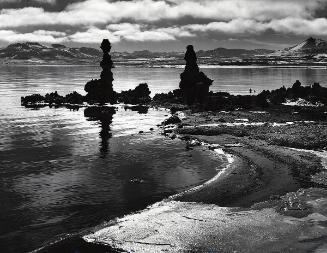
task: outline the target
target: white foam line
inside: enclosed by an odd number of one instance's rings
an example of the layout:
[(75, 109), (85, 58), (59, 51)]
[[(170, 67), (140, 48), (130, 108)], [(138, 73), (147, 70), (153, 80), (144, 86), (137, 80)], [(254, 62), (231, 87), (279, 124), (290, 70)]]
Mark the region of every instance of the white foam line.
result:
[[(178, 193), (169, 197), (168, 196), (168, 200), (172, 200), (176, 198), (185, 195), (183, 194), (194, 192), (199, 190), (210, 184), (215, 181), (223, 175), (230, 167), (234, 162), (235, 160), (233, 155), (225, 152), (222, 148), (217, 148), (213, 150), (217, 153), (217, 154), (226, 156), (227, 161), (227, 165), (223, 168), (212, 178), (200, 185), (199, 185), (187, 190), (180, 193)], [(203, 142), (201, 142), (201, 145), (206, 146), (215, 146), (219, 147), (221, 145), (217, 144), (211, 144)]]
[(265, 114), (269, 112), (264, 111), (250, 111), (250, 113), (259, 114)]
[(274, 127), (285, 126), (292, 125), (298, 123), (303, 123), (307, 124), (311, 123), (315, 123), (315, 121), (296, 121), (292, 122), (279, 123), (275, 122), (272, 123), (268, 122), (236, 122), (232, 123), (232, 122), (223, 123), (219, 123), (203, 124), (191, 126), (184, 126), (184, 128), (203, 127), (212, 127), (225, 126), (229, 127), (238, 126), (261, 126), (268, 125)]
[[(196, 125), (196, 127), (209, 127), (226, 126), (232, 126), (230, 127), (235, 126), (261, 126), (267, 123), (261, 122), (256, 122), (250, 123), (242, 122), (238, 122), (236, 123), (218, 123), (206, 124)], [(188, 126), (185, 126), (186, 129)], [(191, 127), (193, 127), (194, 126), (189, 126)]]

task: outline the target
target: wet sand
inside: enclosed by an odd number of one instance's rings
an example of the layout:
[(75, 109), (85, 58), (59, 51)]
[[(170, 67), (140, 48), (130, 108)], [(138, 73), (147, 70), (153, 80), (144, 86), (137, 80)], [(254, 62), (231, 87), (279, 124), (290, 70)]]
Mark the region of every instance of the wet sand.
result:
[[(309, 154), (300, 154), (299, 152), (276, 146), (270, 146), (261, 141), (257, 141), (245, 138), (234, 138), (234, 142), (226, 143), (229, 147), (224, 147), (225, 152), (233, 154), (236, 158), (236, 160), (225, 173), (214, 182), (197, 191), (185, 194), (177, 199), (183, 201), (199, 201), (210, 204), (212, 203), (223, 206), (249, 207), (255, 203), (263, 201), (283, 195), (291, 191), (295, 191), (301, 187), (311, 184), (310, 179), (301, 173), (304, 171), (320, 171), (320, 160)], [(200, 140), (211, 143), (222, 143), (232, 139), (230, 136), (197, 136)], [(237, 146), (231, 146), (234, 144), (240, 144)]]

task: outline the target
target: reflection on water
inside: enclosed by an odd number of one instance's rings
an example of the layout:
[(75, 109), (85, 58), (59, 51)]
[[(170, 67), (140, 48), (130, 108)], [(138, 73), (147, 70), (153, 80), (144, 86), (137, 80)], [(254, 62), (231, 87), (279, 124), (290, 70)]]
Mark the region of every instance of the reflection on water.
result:
[(100, 134), (101, 140), (100, 151), (102, 155), (105, 155), (108, 151), (108, 141), (112, 136), (110, 132), (110, 127), (111, 121), (109, 120), (100, 120), (101, 124), (101, 129)]
[(104, 156), (107, 154), (109, 145), (108, 142), (112, 135), (110, 131), (110, 123), (111, 125), (113, 119), (113, 115), (116, 113), (116, 109), (113, 107), (89, 107), (84, 110), (84, 116), (88, 118), (88, 120), (101, 122), (100, 123), (100, 127), (101, 131), (100, 131), (99, 135), (101, 139), (100, 146), (100, 153)]

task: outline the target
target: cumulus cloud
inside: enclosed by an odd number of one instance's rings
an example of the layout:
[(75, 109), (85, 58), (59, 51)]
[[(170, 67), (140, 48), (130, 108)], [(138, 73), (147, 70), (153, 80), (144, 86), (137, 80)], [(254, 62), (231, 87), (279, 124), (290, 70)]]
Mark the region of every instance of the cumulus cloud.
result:
[(66, 19), (70, 18), (73, 23), (72, 19), (77, 14), (81, 14), (86, 22), (117, 22), (127, 19), (132, 19), (138, 21), (156, 21), (164, 19), (177, 19), (190, 16), (196, 18), (201, 18), (219, 20), (229, 20), (237, 18), (243, 19), (266, 20), (279, 19), (287, 17), (300, 17), (305, 18), (312, 17), (310, 16), (326, 2), (322, 0), (287, 0), (214, 0), (174, 0), (170, 1), (158, 0), (143, 0), (119, 1), (109, 2), (105, 0), (88, 0), (69, 5), (65, 12), (63, 12), (62, 18)]
[(113, 43), (119, 42), (120, 40), (120, 38), (111, 33), (109, 30), (105, 29), (100, 29), (96, 27), (91, 27), (85, 31), (79, 32), (77, 32), (69, 36), (69, 40), (74, 42), (85, 43), (99, 43), (103, 38), (107, 38)]
[(258, 21), (267, 21), (291, 17), (307, 19), (312, 17), (315, 11), (321, 7), (325, 2), (321, 0), (291, 0), (287, 1), (281, 0), (203, 0), (199, 1), (191, 0), (173, 0), (169, 2), (162, 0), (145, 0), (117, 1), (109, 2), (105, 0), (86, 0), (86, 1), (75, 3), (68, 5), (66, 9), (60, 12), (48, 12), (41, 8), (33, 8), (29, 7), (18, 9), (7, 9), (0, 11), (0, 27), (4, 28), (31, 25), (50, 25), (54, 24), (77, 25), (90, 25), (116, 23), (126, 20), (132, 20), (144, 22), (150, 22), (169, 19), (176, 20), (185, 17), (189, 17), (207, 19), (211, 19), (219, 21), (229, 21), (235, 19), (250, 19)]
[(66, 34), (62, 32), (52, 31), (39, 30), (29, 33), (20, 33), (15, 31), (9, 30), (0, 30), (0, 38), (2, 41), (13, 42), (26, 42), (24, 41), (32, 42), (53, 43), (61, 43), (66, 41)]
[[(0, 28), (5, 36), (2, 40), (10, 41), (16, 41), (26, 37), (29, 42), (33, 39), (46, 42), (53, 40), (70, 41), (84, 43), (98, 43), (105, 37), (116, 43), (123, 40), (139, 42), (148, 41), (173, 41), (182, 38), (201, 36), (205, 33), (240, 35), (255, 35), (264, 33), (271, 30), (279, 33), (301, 35), (327, 35), (327, 18), (315, 18), (315, 13), (327, 4), (327, 0), (202, 0), (134, 0), (128, 1), (120, 0), (116, 1), (102, 0), (85, 0), (69, 4), (63, 11), (47, 11), (46, 8), (28, 7), (16, 9), (0, 9)], [(72, 27), (73, 32), (65, 34), (44, 34), (47, 26), (59, 26)], [(60, 1), (54, 0), (31, 0), (35, 2), (54, 5)], [(30, 30), (36, 27), (41, 27), (45, 29), (27, 33), (19, 33), (13, 30)], [(0, 2), (18, 2), (24, 0), (0, 0)], [(192, 20), (190, 24), (184, 25), (186, 20)]]
[(192, 31), (193, 32), (213, 32), (229, 34), (259, 34), (271, 30), (279, 33), (288, 34), (302, 35), (306, 36), (311, 35), (323, 36), (327, 35), (327, 19), (323, 18), (320, 18), (309, 20), (297, 18), (284, 18), (286, 19), (274, 20), (267, 22), (262, 22), (251, 20), (244, 20), (238, 19), (227, 22), (211, 22), (207, 24), (195, 24), (184, 26), (183, 29)]
[(264, 32), (268, 27), (266, 23), (262, 23), (254, 20), (235, 19), (228, 22), (211, 22), (207, 24), (195, 24), (184, 26), (184, 29), (201, 32), (219, 32), (229, 34), (236, 34), (253, 33), (257, 33)]
[(94, 26), (89, 28), (85, 31), (81, 32), (77, 32), (67, 37), (70, 41), (84, 43), (98, 43), (104, 38), (108, 38), (112, 43), (116, 43), (122, 40), (142, 42), (147, 41), (170, 41), (175, 40), (182, 37), (191, 37), (195, 36), (195, 35), (183, 28), (172, 27), (162, 28), (150, 28), (144, 24), (118, 23), (120, 24), (111, 24), (106, 27), (106, 29), (100, 29)]
[(113, 35), (120, 39), (123, 39), (131, 41), (164, 41), (175, 40), (174, 36), (168, 33), (154, 30), (149, 30), (143, 31), (141, 30), (143, 26), (136, 24), (122, 23), (124, 24), (116, 24), (108, 25), (107, 28), (111, 31)]
[(303, 35), (315, 35), (320, 36), (327, 35), (327, 19), (325, 18), (319, 18), (311, 20), (307, 20), (296, 18), (286, 18), (284, 19), (271, 21), (268, 25), (272, 30), (283, 33), (287, 34), (292, 33), (290, 34)]
[(176, 38), (185, 37), (191, 37), (195, 36), (195, 35), (183, 28), (176, 27), (158, 28), (150, 28), (146, 25), (142, 24), (120, 23), (122, 24), (112, 24), (107, 26), (107, 30), (108, 29), (116, 36), (126, 40), (133, 41), (163, 41), (176, 40)]
[[(56, 0), (31, 0), (31, 2), (34, 2), (44, 4), (49, 4), (53, 5), (56, 4)], [(0, 0), (0, 4), (3, 3), (20, 3), (24, 0)]]
[(9, 42), (26, 41), (35, 41), (49, 43), (74, 42), (81, 43), (99, 43), (104, 38), (108, 38), (112, 43), (116, 43), (122, 40), (139, 42), (150, 41), (171, 41), (183, 37), (191, 37), (196, 36), (183, 28), (172, 27), (162, 28), (149, 28), (144, 24), (119, 23), (121, 24), (113, 24), (109, 25), (104, 29), (102, 29), (92, 26), (83, 31), (78, 31), (72, 34), (68, 34), (64, 32), (42, 30), (38, 30), (28, 33), (21, 33), (11, 30), (0, 30), (0, 40)]
[(53, 5), (56, 4), (56, 0), (32, 0), (32, 1), (40, 3), (51, 4)]

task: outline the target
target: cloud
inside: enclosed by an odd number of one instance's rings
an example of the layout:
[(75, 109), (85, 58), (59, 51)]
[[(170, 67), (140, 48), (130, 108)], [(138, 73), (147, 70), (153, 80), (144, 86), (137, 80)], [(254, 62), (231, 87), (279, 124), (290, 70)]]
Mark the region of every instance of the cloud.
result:
[(300, 17), (305, 18), (312, 17), (315, 11), (319, 9), (325, 2), (322, 0), (287, 0), (214, 0), (175, 0), (169, 1), (157, 0), (145, 0), (119, 1), (109, 2), (105, 0), (88, 0), (83, 2), (69, 5), (63, 15), (63, 19), (67, 13), (72, 18), (76, 13), (83, 14), (83, 19), (87, 22), (118, 22), (122, 20), (128, 19), (151, 22), (166, 19), (179, 19), (184, 17), (188, 17), (221, 20), (244, 19), (251, 19), (263, 21), (266, 20), (279, 19), (289, 17)]
[(181, 28), (174, 27), (160, 28), (149, 28), (148, 25), (142, 24), (121, 23), (119, 24), (113, 24), (109, 25), (104, 29), (102, 29), (92, 26), (83, 31), (78, 31), (72, 34), (68, 34), (64, 32), (42, 30), (38, 30), (28, 33), (21, 33), (11, 30), (0, 30), (0, 40), (8, 42), (27, 41), (32, 41), (50, 43), (74, 42), (81, 43), (97, 43), (101, 42), (103, 38), (108, 38), (113, 44), (122, 41), (122, 40), (138, 42), (151, 41), (172, 41), (184, 37), (191, 37), (195, 36), (194, 34)]
[(164, 41), (175, 40), (182, 37), (191, 37), (196, 36), (188, 31), (182, 28), (177, 27), (157, 28), (149, 28), (148, 25), (142, 24), (121, 23), (119, 24), (113, 24), (106, 26), (112, 33), (112, 34), (125, 40), (134, 41)]
[(115, 43), (120, 41), (120, 38), (111, 33), (109, 30), (105, 29), (100, 29), (96, 27), (91, 27), (85, 31), (81, 32), (77, 32), (73, 34), (68, 37), (69, 41), (81, 43), (97, 43), (101, 42), (103, 38), (106, 38), (110, 40), (110, 42)]
[[(33, 0), (29, 1), (32, 2), (44, 4), (49, 4), (53, 5), (56, 4), (57, 1), (55, 0)], [(3, 3), (20, 3), (24, 0), (0, 0), (0, 4)]]
[(61, 43), (67, 41), (66, 34), (62, 32), (52, 31), (39, 30), (29, 33), (19, 33), (15, 31), (9, 30), (0, 30), (0, 38), (2, 41), (11, 42), (9, 43), (16, 42), (26, 42), (24, 41), (32, 42), (53, 43)]
[(36, 41), (48, 43), (76, 42), (79, 43), (99, 43), (103, 38), (107, 38), (113, 43), (117, 43), (123, 40), (137, 42), (154, 41), (174, 41), (183, 38), (196, 37), (200, 37), (204, 34), (210, 33), (225, 34), (229, 35), (260, 34), (271, 30), (279, 33), (301, 35), (307, 36), (312, 35), (327, 35), (327, 20), (323, 18), (309, 20), (305, 20), (297, 18), (285, 18), (285, 19), (263, 22), (251, 20), (244, 20), (238, 19), (226, 22), (211, 22), (207, 24), (194, 24), (177, 27), (178, 26), (154, 28), (147, 24), (141, 24), (123, 23), (106, 25), (105, 29), (101, 29), (95, 26), (89, 26), (86, 30), (77, 32), (70, 34), (63, 32), (56, 31), (38, 30), (28, 33), (21, 33), (11, 30), (0, 30), (0, 40), (9, 42), (26, 41)]
[(190, 32), (178, 27), (156, 28), (150, 28), (144, 24), (118, 23), (120, 24), (111, 24), (106, 27), (106, 29), (100, 29), (96, 27), (91, 27), (83, 32), (77, 32), (67, 37), (70, 41), (84, 43), (98, 43), (104, 38), (108, 38), (112, 43), (116, 43), (122, 40), (142, 42), (147, 41), (172, 41), (182, 37), (191, 37), (196, 36)]
[(55, 24), (57, 23), (55, 19), (54, 18), (53, 14), (45, 13), (43, 9), (41, 8), (29, 7), (25, 7), (27, 8), (17, 9), (4, 9), (0, 11), (0, 28), (4, 28), (21, 27), (33, 25)]
[(237, 19), (227, 22), (211, 22), (207, 24), (196, 24), (188, 25), (184, 26), (184, 29), (190, 30), (194, 32), (196, 31), (199, 32), (218, 32), (228, 34), (232, 34), (259, 33), (264, 32), (268, 28), (266, 24), (253, 20), (248, 20)]
[[(257, 21), (267, 21), (291, 17), (295, 18), (310, 19), (319, 8), (327, 2), (320, 0), (290, 0), (286, 1), (282, 0), (202, 0), (198, 1), (192, 0), (173, 0), (169, 2), (162, 0), (147, 0), (115, 1), (111, 2), (104, 0), (86, 0), (86, 1), (75, 3), (68, 5), (66, 9), (60, 12), (48, 12), (41, 8), (28, 7), (19, 9), (5, 9), (0, 12), (0, 27), (4, 28), (33, 25), (50, 25), (59, 24), (75, 26), (80, 25), (93, 25), (100, 24), (117, 23), (128, 20), (140, 21), (144, 23), (165, 20), (177, 20), (182, 18), (189, 17), (204, 19), (211, 19), (217, 21), (229, 21), (235, 19), (251, 19)], [(51, 0), (46, 2), (52, 2)]]
[(48, 4), (52, 4), (52, 5), (56, 4), (56, 0), (32, 0), (32, 1), (40, 3)]
[[(98, 43), (104, 38), (108, 38), (114, 43), (125, 41), (141, 42), (148, 41), (173, 41), (191, 37), (196, 39), (208, 34), (218, 37), (222, 34), (237, 36), (259, 35), (272, 31), (282, 34), (327, 36), (327, 19), (315, 17), (316, 12), (327, 5), (326, 0), (202, 0), (136, 0), (126, 1), (120, 0), (116, 1), (102, 0), (85, 0), (68, 4), (63, 11), (47, 11), (47, 7), (27, 7), (15, 9), (0, 9), (0, 31), (4, 35), (1, 39), (9, 42), (20, 41), (63, 42)], [(53, 0), (30, 0), (35, 2), (53, 5), (59, 5), (59, 1)], [(61, 34), (50, 30), (54, 27), (65, 27), (66, 32)], [(0, 0), (0, 3), (18, 2), (26, 0)], [(34, 29), (39, 29), (43, 29), (23, 34), (17, 31), (30, 31)], [(190, 24), (184, 25), (189, 20)]]
[(185, 30), (189, 30), (193, 32), (200, 32), (204, 33), (208, 32), (212, 32), (228, 34), (260, 34), (267, 31), (271, 30), (279, 33), (286, 34), (301, 35), (308, 36), (312, 35), (319, 36), (323, 36), (327, 35), (327, 19), (323, 18), (320, 18), (309, 20), (297, 18), (284, 18), (286, 19), (274, 20), (267, 22), (261, 22), (253, 20), (244, 20), (238, 19), (227, 22), (211, 22), (207, 24), (197, 24), (187, 25), (182, 28)]
[(325, 18), (319, 18), (311, 20), (307, 20), (295, 18), (284, 18), (286, 19), (272, 21), (268, 24), (269, 28), (275, 31), (280, 32), (285, 34), (308, 35), (324, 36), (327, 35), (327, 19)]
[(165, 41), (174, 40), (176, 39), (174, 35), (168, 33), (163, 31), (151, 30), (147, 30), (143, 31), (144, 27), (144, 26), (136, 24), (124, 23), (122, 24), (116, 24), (108, 25), (107, 28), (108, 29), (112, 32), (112, 34), (121, 40), (122, 39), (130, 41)]

